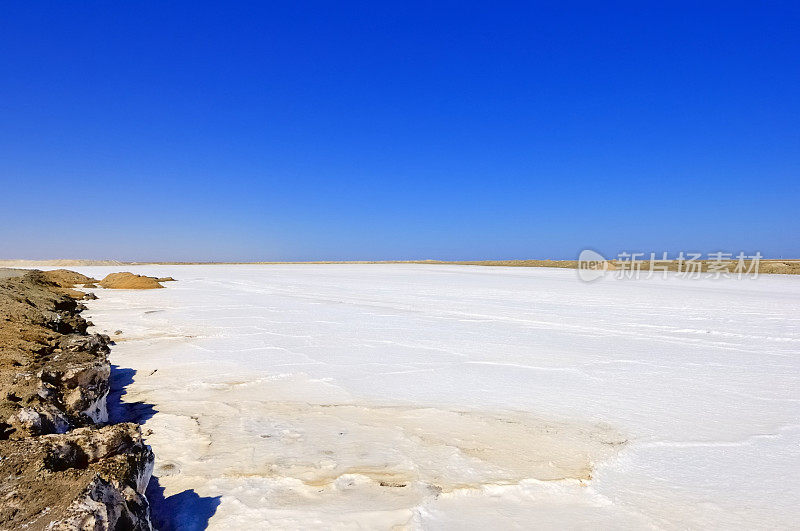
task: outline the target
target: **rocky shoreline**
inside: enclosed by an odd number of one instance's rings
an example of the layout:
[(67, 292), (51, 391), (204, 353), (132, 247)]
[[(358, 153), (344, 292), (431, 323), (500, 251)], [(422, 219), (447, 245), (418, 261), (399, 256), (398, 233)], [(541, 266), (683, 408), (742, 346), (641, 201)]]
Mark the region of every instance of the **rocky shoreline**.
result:
[[(106, 402), (110, 387), (109, 336), (86, 332), (91, 324), (79, 315), (86, 308), (78, 300), (95, 296), (75, 290), (74, 286), (93, 285), (99, 281), (70, 271), (49, 271), (0, 269), (0, 529), (119, 529), (152, 530), (149, 504), (144, 494), (152, 472), (154, 455), (143, 441), (140, 426), (133, 423), (108, 424)], [(112, 288), (121, 277), (114, 277), (106, 286)], [(140, 277), (133, 282), (145, 284), (150, 277)], [(122, 277), (128, 284), (132, 278)]]

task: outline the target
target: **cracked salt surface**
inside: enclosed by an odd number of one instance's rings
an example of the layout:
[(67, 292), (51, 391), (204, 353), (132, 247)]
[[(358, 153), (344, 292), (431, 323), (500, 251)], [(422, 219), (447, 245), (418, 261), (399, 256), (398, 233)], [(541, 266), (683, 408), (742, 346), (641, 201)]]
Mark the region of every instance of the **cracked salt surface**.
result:
[[(155, 412), (144, 419), (156, 457), (156, 472), (166, 497), (180, 498), (189, 489), (202, 499), (221, 498), (207, 523), (210, 528), (502, 528), (768, 528), (793, 527), (799, 520), (800, 390), (800, 278), (774, 275), (753, 280), (611, 280), (585, 285), (567, 270), (406, 265), (146, 266), (130, 268), (134, 273), (178, 278), (168, 289), (138, 292), (104, 290), (87, 312), (100, 329), (124, 331), (112, 353), (112, 363), (137, 371), (122, 401), (151, 403)], [(188, 503), (171, 515), (157, 514), (166, 529), (204, 521)], [(79, 271), (100, 278), (114, 268), (86, 267)]]

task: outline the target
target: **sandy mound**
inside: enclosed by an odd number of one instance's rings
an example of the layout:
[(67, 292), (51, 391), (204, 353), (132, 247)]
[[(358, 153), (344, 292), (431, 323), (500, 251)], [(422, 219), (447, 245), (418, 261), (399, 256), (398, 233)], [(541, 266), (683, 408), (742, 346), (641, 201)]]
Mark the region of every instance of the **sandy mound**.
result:
[(60, 292), (78, 300), (92, 298), (85, 293), (71, 288), (78, 285), (89, 286), (94, 286), (95, 279), (75, 272), (63, 269), (57, 269), (59, 270), (47, 271), (40, 273), (44, 279), (55, 284), (60, 288)]
[(43, 272), (43, 276), (48, 280), (63, 288), (71, 288), (79, 284), (82, 285), (96, 282), (96, 280), (90, 277), (71, 271), (63, 269), (58, 269), (56, 270)]
[(121, 272), (107, 275), (99, 284), (101, 287), (109, 289), (151, 289), (164, 288), (155, 278), (138, 275), (128, 272)]

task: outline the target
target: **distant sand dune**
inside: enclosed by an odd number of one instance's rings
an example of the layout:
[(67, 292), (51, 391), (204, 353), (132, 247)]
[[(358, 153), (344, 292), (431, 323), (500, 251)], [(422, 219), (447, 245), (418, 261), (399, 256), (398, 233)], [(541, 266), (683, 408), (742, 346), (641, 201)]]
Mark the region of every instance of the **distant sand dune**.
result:
[[(173, 262), (169, 261), (131, 262), (108, 260), (60, 259), (48, 260), (8, 260), (0, 260), (0, 267), (70, 267), (95, 266), (165, 265), (239, 265), (324, 264), (399, 264), (464, 265), (514, 267), (542, 267), (576, 269), (580, 263), (576, 260), (536, 260), (530, 259), (458, 261), (423, 260), (372, 261), (304, 261), (286, 262), (268, 261), (246, 262)], [(761, 259), (758, 273), (765, 274), (800, 274), (800, 259)], [(657, 262), (656, 270), (661, 271), (664, 266), (670, 271), (687, 271), (687, 266), (673, 260), (665, 264)], [(734, 272), (737, 265), (737, 260), (726, 261), (725, 271)], [(696, 260), (701, 272), (708, 271), (709, 260)], [(645, 271), (650, 270), (650, 261), (640, 260), (638, 269)], [(615, 260), (609, 260), (608, 270), (621, 269)], [(751, 263), (747, 261), (745, 269), (749, 269)]]

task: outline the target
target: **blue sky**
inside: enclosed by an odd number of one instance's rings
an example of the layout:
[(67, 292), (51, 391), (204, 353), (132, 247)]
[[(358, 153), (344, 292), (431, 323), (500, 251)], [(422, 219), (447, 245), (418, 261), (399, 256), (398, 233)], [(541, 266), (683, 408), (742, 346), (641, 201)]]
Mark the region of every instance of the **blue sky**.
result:
[(645, 3), (367, 2), (20, 2), (3, 4), (0, 30), (0, 257), (77, 257), (140, 260), (243, 260), (573, 258), (586, 246), (611, 256), (621, 251), (759, 251), (769, 256), (800, 257), (800, 5), (796, 2), (670, 2), (668, 7), (646, 7)]

